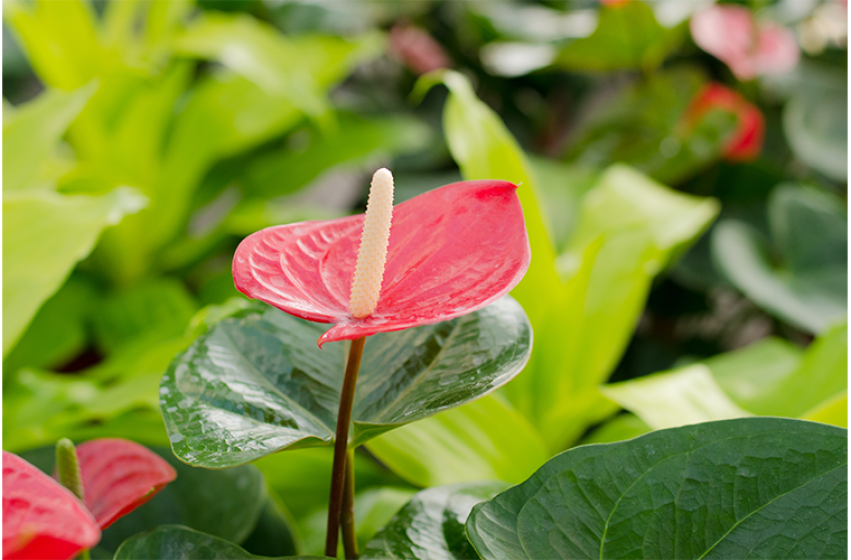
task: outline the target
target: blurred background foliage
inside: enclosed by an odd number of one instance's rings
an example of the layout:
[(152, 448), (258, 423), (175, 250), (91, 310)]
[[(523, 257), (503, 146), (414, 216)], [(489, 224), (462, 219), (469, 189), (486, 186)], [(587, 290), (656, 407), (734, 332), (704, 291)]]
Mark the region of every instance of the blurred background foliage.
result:
[[(3, 3), (3, 447), (16, 453), (54, 443), (58, 438), (126, 437), (155, 447), (168, 444), (158, 408), (158, 382), (169, 361), (208, 325), (245, 306), (229, 274), (233, 249), (246, 234), (271, 225), (363, 211), (368, 178), (379, 165), (394, 170), (398, 202), (457, 179), (497, 178), (518, 182), (534, 258), (529, 273), (514, 293), (533, 323), (536, 344), (528, 368), (499, 393), (386, 434), (367, 445), (358, 464), (358, 527), (364, 542), (408, 500), (416, 487), (490, 478), (518, 484), (555, 453), (578, 443), (611, 441), (686, 423), (749, 415), (790, 416), (846, 426), (847, 315), (847, 2), (828, 0), (782, 0), (718, 4), (672, 0), (542, 0), (535, 2), (300, 2), (284, 0), (150, 1), (17, 0)], [(187, 512), (169, 520), (240, 542), (254, 554), (321, 550), (330, 449), (284, 452), (242, 469), (263, 498), (240, 526), (218, 527)], [(739, 18), (751, 33), (743, 48), (724, 34), (728, 18)], [(206, 471), (184, 467), (179, 480), (202, 488)], [(222, 482), (218, 503), (232, 505), (242, 493)], [(175, 487), (174, 504), (192, 503), (193, 493)], [(142, 511), (131, 524), (139, 528), (160, 514)], [(286, 544), (274, 536), (283, 527), (293, 536)]]

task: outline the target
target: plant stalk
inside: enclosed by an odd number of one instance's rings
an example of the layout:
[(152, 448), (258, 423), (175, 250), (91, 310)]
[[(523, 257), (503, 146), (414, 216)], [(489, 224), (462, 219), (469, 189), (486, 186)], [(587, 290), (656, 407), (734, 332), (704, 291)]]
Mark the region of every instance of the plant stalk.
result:
[(348, 451), (345, 469), (345, 481), (341, 519), (341, 525), (343, 538), (343, 542), (346, 560), (356, 560), (358, 556), (356, 531), (355, 527), (354, 508), (355, 479), (354, 472), (354, 449)]
[(346, 475), (348, 433), (351, 419), (356, 383), (365, 342), (365, 336), (352, 341), (344, 377), (338, 414), (336, 432), (328, 513), (325, 555), (336, 558)]

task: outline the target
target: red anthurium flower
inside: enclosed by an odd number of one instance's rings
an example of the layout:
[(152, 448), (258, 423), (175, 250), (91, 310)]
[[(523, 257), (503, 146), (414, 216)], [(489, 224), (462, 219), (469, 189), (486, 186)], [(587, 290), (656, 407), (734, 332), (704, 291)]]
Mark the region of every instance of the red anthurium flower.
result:
[(350, 295), (364, 219), (361, 215), (326, 221), (307, 222), (271, 227), (253, 234), (242, 242), (235, 253), (233, 271), (236, 288), (252, 298), (259, 299), (297, 317), (336, 324), (320, 338), (319, 343), (344, 340), (448, 320), (484, 307), (504, 295), (520, 281), (530, 262), (530, 250), (515, 184), (504, 181), (487, 180), (454, 183), (431, 191), (393, 207), (388, 249), (379, 298), (373, 313), (356, 319), (349, 310)]
[(729, 161), (751, 161), (758, 156), (762, 148), (765, 130), (764, 117), (758, 108), (736, 92), (718, 83), (711, 83), (703, 88), (695, 97), (685, 114), (683, 119), (687, 127), (692, 128), (709, 112), (717, 110), (733, 113), (738, 118), (738, 125), (735, 131), (725, 143), (722, 149), (722, 156)]
[(128, 440), (113, 438), (105, 438), (86, 442), (76, 447), (84, 491), (85, 505), (94, 516), (99, 526), (104, 529), (120, 518), (148, 501), (170, 482), (176, 478), (176, 472), (165, 460), (145, 447)]
[(80, 550), (90, 548), (99, 542), (101, 535), (98, 525), (92, 515), (70, 491), (29, 463), (14, 454), (3, 451), (3, 496), (2, 500), (3, 520), (3, 560), (48, 559), (62, 560), (74, 557)]
[(750, 80), (759, 75), (784, 73), (794, 68), (800, 57), (800, 50), (794, 35), (789, 29), (772, 22), (756, 22), (750, 10), (742, 6), (726, 5), (712, 5), (696, 13), (691, 19), (690, 26), (693, 39), (699, 47), (726, 63), (734, 74), (741, 80)]

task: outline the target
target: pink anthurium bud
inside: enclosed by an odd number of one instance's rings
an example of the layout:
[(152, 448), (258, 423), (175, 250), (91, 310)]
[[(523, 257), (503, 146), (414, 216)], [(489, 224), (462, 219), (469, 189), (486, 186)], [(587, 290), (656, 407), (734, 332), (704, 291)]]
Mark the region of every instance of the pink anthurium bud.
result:
[(758, 108), (738, 93), (718, 83), (711, 83), (704, 87), (695, 97), (683, 117), (683, 121), (688, 129), (693, 129), (703, 117), (712, 111), (723, 111), (732, 113), (736, 116), (738, 123), (735, 130), (722, 146), (722, 155), (725, 160), (733, 162), (751, 161), (757, 158), (762, 149), (765, 130), (764, 117)]
[(712, 5), (697, 12), (692, 18), (690, 24), (691, 33), (695, 42), (701, 49), (723, 61), (740, 80), (750, 80), (759, 75), (784, 73), (794, 68), (800, 57), (800, 50), (794, 35), (789, 29), (772, 22), (756, 22), (750, 10), (744, 6), (726, 5)]
[(170, 482), (176, 478), (176, 472), (165, 460), (145, 447), (128, 440), (116, 438), (105, 438), (86, 442), (76, 447), (84, 489), (85, 505), (94, 516), (99, 526), (104, 529), (120, 518), (148, 501)]
[(73, 493), (32, 465), (14, 454), (3, 451), (3, 496), (2, 500), (3, 518), (3, 560), (50, 559), (62, 560), (72, 558), (81, 550), (90, 548), (99, 542), (101, 534), (99, 526), (91, 514)]
[(452, 319), (484, 307), (502, 297), (521, 280), (530, 262), (530, 250), (521, 208), (515, 185), (506, 181), (484, 180), (455, 183), (433, 190), (393, 207), (389, 241), (379, 297), (373, 311), (365, 317), (356, 317), (350, 310), (353, 280), (364, 224), (364, 215), (358, 215), (327, 221), (305, 222), (271, 227), (248, 236), (237, 248), (233, 263), (233, 274), (236, 288), (251, 298), (259, 299), (295, 316), (308, 320), (336, 324), (319, 339), (320, 346), (329, 341), (351, 340), (381, 332), (393, 331)]

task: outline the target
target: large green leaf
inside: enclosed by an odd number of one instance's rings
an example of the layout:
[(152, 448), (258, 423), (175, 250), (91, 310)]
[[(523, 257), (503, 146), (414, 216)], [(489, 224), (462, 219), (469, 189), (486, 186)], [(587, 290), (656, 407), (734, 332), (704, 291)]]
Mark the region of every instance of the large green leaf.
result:
[(479, 482), (438, 487), (419, 492), (367, 545), (361, 556), (364, 560), (375, 559), (444, 560), (477, 559), (477, 554), (466, 538), (465, 523), (473, 506), (492, 497), (507, 488), (507, 484), (500, 482)]
[(517, 407), (533, 420), (553, 448), (558, 449), (577, 438), (588, 425), (600, 420), (614, 411), (611, 403), (602, 397), (597, 388), (611, 373), (631, 338), (653, 279), (707, 227), (718, 211), (717, 201), (673, 192), (628, 167), (617, 165), (605, 171), (594, 188), (583, 198), (577, 227), (560, 262), (568, 281), (560, 293), (549, 299), (550, 311), (545, 322), (536, 329), (536, 345), (527, 371), (505, 389)]
[(535, 428), (500, 395), (493, 394), (458, 408), (452, 409), (381, 435), (367, 443), (367, 448), (384, 464), (404, 479), (418, 486), (425, 487), (481, 480), (495, 479), (515, 483), (523, 481), (549, 458), (547, 446)]
[(528, 481), (473, 509), (466, 526), (469, 538), (483, 559), (592, 558), (841, 558), (847, 557), (847, 430), (800, 420), (754, 418), (722, 421), (654, 432), (627, 442), (577, 447), (553, 458)]
[(825, 333), (803, 354), (789, 343), (774, 338), (761, 341), (744, 349), (711, 358), (701, 363), (602, 387), (603, 394), (637, 415), (653, 429), (674, 427), (697, 422), (749, 416), (753, 414), (788, 417), (817, 418), (842, 427), (848, 426), (846, 414), (838, 415), (830, 408), (832, 403), (847, 391), (847, 326), (840, 325)]
[[(114, 560), (195, 560), (199, 559), (232, 560), (260, 560), (268, 557), (253, 555), (232, 542), (178, 525), (163, 525), (152, 530), (135, 535), (125, 541), (116, 552)], [(319, 557), (285, 557), (294, 560), (319, 559)], [(269, 560), (284, 560), (283, 558)]]
[(120, 221), (125, 215), (135, 213), (145, 205), (145, 199), (132, 189), (121, 188), (102, 196), (64, 196), (50, 191), (32, 190), (5, 193), (3, 200), (3, 354), (7, 354), (44, 301), (59, 289), (76, 263), (90, 253), (103, 229)]
[[(154, 447), (153, 451), (170, 463), (177, 472), (177, 477), (147, 503), (117, 521), (105, 530), (98, 546), (113, 553), (126, 539), (139, 532), (153, 529), (162, 524), (179, 524), (215, 537), (239, 543), (246, 539), (252, 532), (268, 499), (264, 477), (257, 468), (247, 465), (225, 470), (213, 470), (191, 467), (177, 460), (168, 448)], [(51, 447), (21, 453), (21, 456), (48, 473), (54, 472), (55, 453)]]
[(843, 203), (827, 193), (791, 185), (781, 185), (770, 195), (768, 213), (771, 236), (774, 247), (770, 248), (754, 228), (739, 220), (727, 220), (719, 224), (712, 236), (712, 257), (722, 274), (752, 301), (770, 313), (801, 329), (817, 333), (844, 319), (847, 311), (847, 215)]
[(4, 120), (3, 127), (3, 182), (5, 192), (26, 188), (52, 186), (45, 176), (47, 166), (61, 137), (80, 112), (94, 91), (93, 87), (87, 86), (73, 92), (49, 91), (22, 106), (19, 106), (11, 117)]
[(685, 33), (683, 24), (669, 30), (658, 23), (651, 8), (643, 2), (635, 1), (602, 8), (596, 30), (589, 37), (569, 42), (557, 58), (555, 64), (570, 70), (599, 71), (607, 71), (628, 68), (652, 69), (659, 65), (662, 61), (682, 40)]
[[(238, 319), (224, 320), (194, 342), (186, 352), (176, 358), (162, 380), (160, 403), (175, 453), (187, 463), (209, 467), (225, 467), (241, 464), (290, 447), (333, 445), (345, 357), (343, 344), (334, 344), (321, 351), (315, 343), (327, 327), (292, 317), (276, 309), (266, 307), (264, 312), (248, 313)], [(452, 321), (372, 336), (366, 344), (354, 401), (352, 444), (353, 448), (384, 432), (485, 395), (511, 379), (524, 367), (531, 349), (531, 329), (520, 305), (507, 297), (490, 306)]]

